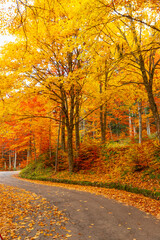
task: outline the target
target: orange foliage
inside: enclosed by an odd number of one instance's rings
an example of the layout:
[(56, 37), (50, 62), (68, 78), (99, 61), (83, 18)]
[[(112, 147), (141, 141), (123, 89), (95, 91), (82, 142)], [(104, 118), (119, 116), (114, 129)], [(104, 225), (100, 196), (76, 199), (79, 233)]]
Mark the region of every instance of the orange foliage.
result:
[(96, 159), (99, 158), (100, 154), (100, 149), (97, 145), (92, 143), (93, 144), (87, 143), (82, 143), (79, 150), (78, 155), (78, 157), (75, 162), (75, 167), (77, 171), (82, 170), (87, 170), (91, 169), (91, 166), (92, 168), (94, 162), (98, 160)]
[(158, 150), (154, 143), (151, 141), (150, 140), (143, 142), (141, 145), (137, 144), (135, 144), (131, 147), (128, 150), (126, 154), (127, 154), (127, 157), (130, 163), (130, 167), (133, 167), (133, 170), (138, 171), (144, 170), (145, 169), (149, 167), (155, 168), (154, 167), (154, 166), (155, 152), (156, 151)]

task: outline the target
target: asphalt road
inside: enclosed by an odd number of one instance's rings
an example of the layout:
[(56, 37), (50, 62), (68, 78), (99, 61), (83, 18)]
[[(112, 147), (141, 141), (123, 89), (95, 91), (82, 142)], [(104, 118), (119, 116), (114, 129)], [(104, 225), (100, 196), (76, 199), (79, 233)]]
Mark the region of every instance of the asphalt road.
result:
[(59, 209), (63, 211), (69, 219), (69, 221), (67, 224), (67, 229), (70, 229), (72, 237), (68, 238), (71, 240), (86, 240), (90, 239), (95, 240), (160, 240), (160, 221), (152, 216), (145, 213), (133, 207), (126, 206), (113, 200), (108, 199), (102, 196), (97, 196), (93, 194), (85, 192), (73, 190), (66, 189), (64, 188), (37, 184), (25, 181), (12, 177), (15, 172), (0, 172), (0, 183), (24, 189), (28, 191), (33, 192), (44, 197), (52, 204), (56, 205)]

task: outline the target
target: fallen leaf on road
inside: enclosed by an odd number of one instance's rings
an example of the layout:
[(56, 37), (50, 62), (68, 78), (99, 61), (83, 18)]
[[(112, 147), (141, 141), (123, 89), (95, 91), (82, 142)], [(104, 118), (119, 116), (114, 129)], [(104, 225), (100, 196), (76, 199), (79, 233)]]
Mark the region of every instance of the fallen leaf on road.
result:
[[(17, 188), (0, 184), (1, 199), (0, 210), (0, 226), (2, 238), (6, 240), (20, 240), (22, 235), (24, 240), (29, 240), (40, 239), (42, 234), (47, 236), (47, 238), (52, 235), (52, 231), (50, 222), (55, 220), (56, 226), (56, 232), (62, 232), (66, 233), (66, 229), (60, 227), (69, 220), (54, 206), (50, 204), (46, 199), (39, 196), (30, 192)], [(67, 238), (64, 238), (58, 233), (56, 233), (62, 240)], [(37, 228), (36, 232), (33, 230)]]

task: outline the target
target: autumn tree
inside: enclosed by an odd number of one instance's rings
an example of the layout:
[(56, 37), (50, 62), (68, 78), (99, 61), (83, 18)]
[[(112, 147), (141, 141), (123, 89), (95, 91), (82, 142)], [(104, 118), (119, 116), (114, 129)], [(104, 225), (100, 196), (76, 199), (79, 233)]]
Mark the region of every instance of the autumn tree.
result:
[[(14, 56), (10, 62), (10, 66), (13, 70), (13, 61), (16, 66), (17, 71), (24, 85), (26, 85), (26, 80), (28, 85), (34, 87), (35, 91), (41, 91), (41, 94), (48, 96), (49, 101), (56, 102), (60, 110), (61, 108), (62, 130), (62, 144), (64, 149), (64, 121), (67, 129), (68, 147), (69, 170), (73, 171), (74, 164), (73, 157), (73, 136), (74, 126), (76, 126), (76, 144), (78, 150), (79, 142), (79, 114), (82, 96), (82, 90), (84, 83), (84, 77), (85, 69), (81, 69), (79, 55), (80, 51), (79, 47), (79, 43), (76, 42), (78, 38), (78, 24), (75, 18), (73, 22), (74, 11), (65, 11), (59, 2), (55, 3), (49, 1), (48, 3), (36, 1), (32, 6), (17, 0), (17, 12), (19, 17), (16, 18), (14, 23), (15, 27), (20, 25), (22, 26), (17, 33), (19, 39), (17, 43), (10, 45), (10, 50), (14, 51)], [(37, 89), (40, 84), (41, 90)], [(8, 67), (9, 63), (6, 63), (6, 67)], [(64, 1), (64, 4), (69, 4)]]
[[(94, 36), (97, 36), (103, 41), (107, 44), (108, 42), (112, 41), (112, 48), (115, 47), (115, 54), (117, 54), (117, 60), (119, 57), (119, 64), (121, 64), (121, 71), (119, 71), (119, 74), (123, 74), (123, 81), (121, 81), (121, 84), (128, 84), (125, 80), (125, 73), (134, 72), (137, 74), (137, 78), (136, 82), (131, 79), (127, 82), (130, 84), (144, 85), (146, 91), (148, 96), (148, 99), (152, 113), (154, 117), (156, 125), (158, 138), (160, 139), (160, 121), (158, 109), (157, 105), (155, 101), (155, 94), (156, 76), (159, 71), (159, 65), (160, 61), (159, 54), (159, 41), (158, 41), (160, 32), (158, 28), (159, 20), (157, 16), (157, 6), (158, 5), (154, 6), (154, 1), (148, 6), (144, 1), (139, 4), (137, 0), (133, 2), (129, 1), (128, 0), (126, 5), (124, 5), (124, 1), (114, 1), (106, 3), (105, 1), (101, 1), (97, 0), (95, 4), (95, 9), (91, 9), (87, 8), (88, 13), (94, 10), (91, 14), (92, 20), (89, 18), (87, 27), (89, 33), (94, 32)], [(96, 20), (94, 23), (93, 19)]]

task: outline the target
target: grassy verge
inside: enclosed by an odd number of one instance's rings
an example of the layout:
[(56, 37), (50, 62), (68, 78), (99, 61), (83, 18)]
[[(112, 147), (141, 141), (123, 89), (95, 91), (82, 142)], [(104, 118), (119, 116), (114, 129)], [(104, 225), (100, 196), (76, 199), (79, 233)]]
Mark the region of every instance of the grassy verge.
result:
[(48, 181), (58, 183), (63, 183), (75, 185), (87, 186), (91, 186), (105, 188), (122, 190), (133, 193), (145, 195), (143, 196), (148, 197), (158, 200), (160, 200), (160, 192), (146, 189), (142, 189), (137, 187), (135, 187), (130, 184), (123, 184), (119, 182), (106, 182), (94, 181), (78, 180), (74, 180), (74, 177), (71, 178), (73, 179), (69, 179), (55, 178), (51, 177), (42, 175), (30, 174), (27, 177), (26, 170), (28, 171), (28, 169), (24, 169), (20, 174), (20, 177), (33, 180)]
[[(160, 200), (160, 148), (152, 142), (145, 142), (141, 145), (133, 144), (130, 146), (123, 146), (116, 145), (115, 147), (111, 146), (106, 146), (99, 148), (95, 145), (83, 146), (79, 153), (79, 158), (75, 162), (75, 167), (76, 173), (70, 173), (66, 170), (61, 171), (54, 174), (54, 161), (48, 160), (47, 156), (43, 155), (35, 162), (30, 163), (26, 168), (21, 171), (20, 177), (33, 180), (48, 181), (58, 183), (63, 183), (76, 185), (97, 187), (107, 189), (116, 189), (138, 194), (158, 200)], [(62, 169), (66, 169), (64, 162), (59, 162), (59, 168), (62, 164)]]

